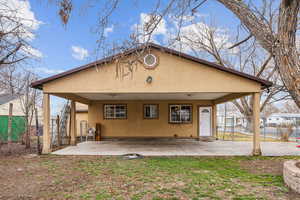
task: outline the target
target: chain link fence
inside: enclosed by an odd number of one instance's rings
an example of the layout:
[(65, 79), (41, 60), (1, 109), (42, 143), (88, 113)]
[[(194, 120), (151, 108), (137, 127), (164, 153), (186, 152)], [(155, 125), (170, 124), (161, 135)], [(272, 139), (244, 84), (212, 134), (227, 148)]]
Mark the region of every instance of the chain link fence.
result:
[[(253, 128), (251, 116), (250, 118), (233, 116), (217, 115), (217, 138), (221, 140), (239, 141), (251, 140), (253, 135), (252, 126)], [(296, 139), (300, 137), (300, 123), (299, 119), (293, 119), (286, 122), (274, 123), (268, 123), (266, 118), (261, 118), (260, 122), (261, 138), (262, 141), (296, 141)]]

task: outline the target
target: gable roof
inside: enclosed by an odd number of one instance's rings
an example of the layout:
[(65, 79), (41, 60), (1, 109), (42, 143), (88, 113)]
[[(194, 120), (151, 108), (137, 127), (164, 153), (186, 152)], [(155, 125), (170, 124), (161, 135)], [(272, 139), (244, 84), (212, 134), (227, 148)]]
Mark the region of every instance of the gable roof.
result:
[(18, 98), (19, 96), (18, 95), (4, 94), (0, 94), (0, 105), (5, 104), (9, 102)]
[[(250, 75), (236, 70), (219, 65), (215, 63), (204, 60), (175, 50), (165, 47), (153, 43), (149, 43), (148, 42), (147, 47), (159, 50), (185, 59), (217, 69), (226, 72), (257, 82), (261, 84), (262, 88), (266, 88), (271, 87), (273, 83), (269, 81)], [(101, 59), (96, 61), (67, 71), (36, 81), (31, 84), (31, 87), (38, 89), (42, 89), (42, 85), (49, 82), (69, 75), (75, 73), (79, 72), (83, 70), (87, 69), (110, 62), (117, 58), (121, 56), (126, 56), (131, 54), (137, 51), (142, 50), (145, 46), (140, 46), (139, 47), (133, 48), (126, 51), (121, 54), (121, 53)]]

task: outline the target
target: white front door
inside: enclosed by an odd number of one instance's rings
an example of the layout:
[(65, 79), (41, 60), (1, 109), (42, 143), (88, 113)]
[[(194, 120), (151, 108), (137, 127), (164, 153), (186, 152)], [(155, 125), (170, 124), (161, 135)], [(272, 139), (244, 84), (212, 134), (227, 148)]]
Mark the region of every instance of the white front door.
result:
[(212, 107), (199, 107), (199, 118), (198, 116), (199, 124), (199, 136), (212, 136)]

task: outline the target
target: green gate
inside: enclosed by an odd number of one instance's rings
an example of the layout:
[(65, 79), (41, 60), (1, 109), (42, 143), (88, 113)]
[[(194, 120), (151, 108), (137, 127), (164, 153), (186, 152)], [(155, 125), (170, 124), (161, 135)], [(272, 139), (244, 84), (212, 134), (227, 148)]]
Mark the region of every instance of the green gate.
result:
[[(22, 116), (13, 116), (12, 119), (12, 141), (19, 141), (20, 137), (25, 131), (25, 118)], [(8, 116), (0, 116), (0, 140), (3, 141), (7, 141), (8, 123)]]

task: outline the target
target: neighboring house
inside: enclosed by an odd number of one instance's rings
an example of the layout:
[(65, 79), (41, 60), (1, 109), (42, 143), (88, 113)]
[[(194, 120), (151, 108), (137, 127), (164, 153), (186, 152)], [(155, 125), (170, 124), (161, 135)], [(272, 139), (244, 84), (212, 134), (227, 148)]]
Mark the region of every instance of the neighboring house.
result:
[[(7, 139), (7, 130), (8, 122), (9, 108), (9, 104), (12, 103), (13, 104), (12, 115), (13, 115), (12, 120), (12, 129), (13, 127), (12, 137), (13, 141), (18, 141), (26, 129), (26, 120), (24, 112), (24, 108), (22, 104), (23, 101), (24, 103), (24, 96), (20, 95), (13, 95), (5, 93), (1, 93), (0, 96), (0, 136), (5, 142)], [(35, 115), (32, 116), (31, 129), (31, 134), (35, 134)], [(41, 117), (42, 111), (40, 107), (37, 107), (39, 115), (38, 119), (40, 124), (42, 122), (42, 118)]]
[(285, 125), (289, 124), (294, 125), (300, 125), (300, 113), (273, 113), (275, 114), (271, 114), (270, 116), (266, 118), (266, 122), (265, 122), (267, 126), (272, 126)]
[(2, 93), (1, 95), (0, 93), (0, 141), (7, 141), (8, 123), (9, 108), (9, 104), (12, 103), (13, 105), (12, 129), (12, 140), (14, 141), (18, 141), (25, 130), (25, 120), (21, 105), (20, 97), (21, 96)]
[[(260, 132), (259, 102), (261, 90), (272, 85), (271, 82), (231, 69), (167, 48), (151, 43), (145, 52), (140, 52), (145, 49), (140, 47), (126, 51), (121, 55), (112, 56), (32, 83), (32, 87), (43, 90), (44, 96), (44, 122), (43, 153), (50, 153), (50, 131), (48, 127), (50, 115), (50, 95), (71, 99), (71, 144), (76, 144), (76, 126), (75, 101), (88, 105), (88, 127), (101, 128), (101, 136), (97, 139), (114, 138), (190, 138), (199, 139), (207, 137), (214, 137), (216, 133), (216, 105), (244, 96), (253, 95), (253, 122), (255, 136), (253, 154), (260, 154), (259, 136)], [(142, 54), (140, 61), (135, 63), (130, 67), (126, 61), (135, 61), (137, 53)]]
[(9, 113), (9, 104), (12, 103), (13, 105), (13, 115), (18, 116), (24, 116), (24, 111), (23, 113), (22, 105), (20, 100), (20, 96), (18, 95), (14, 95), (3, 93), (4, 94), (0, 94), (0, 115), (8, 115)]
[(235, 114), (227, 115), (228, 116), (222, 115), (218, 115), (217, 118), (217, 125), (220, 127), (225, 127), (226, 124), (226, 127), (234, 127), (236, 126), (247, 127), (247, 123), (248, 123), (247, 119), (239, 114), (233, 113)]

